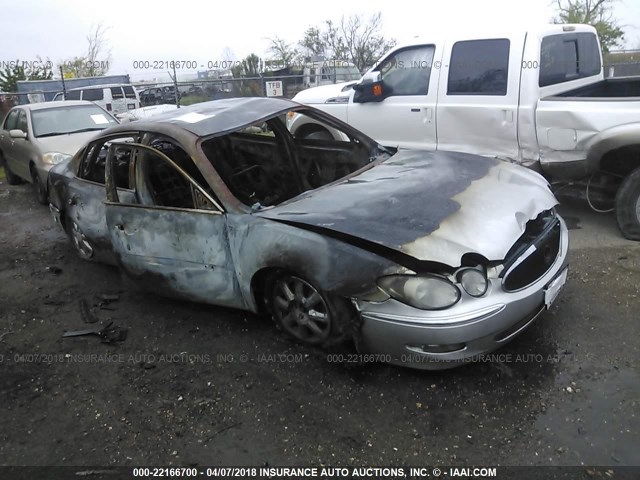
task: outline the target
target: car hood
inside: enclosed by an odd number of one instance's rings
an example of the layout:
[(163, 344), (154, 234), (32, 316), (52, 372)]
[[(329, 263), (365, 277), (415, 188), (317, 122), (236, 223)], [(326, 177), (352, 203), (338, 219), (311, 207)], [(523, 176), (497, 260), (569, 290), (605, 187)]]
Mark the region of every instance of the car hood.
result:
[(343, 234), (387, 247), (420, 260), (438, 262), (455, 268), (461, 264), (461, 257), (467, 253), (480, 254), (492, 261), (504, 259), (508, 251), (524, 231), (527, 222), (558, 203), (544, 178), (533, 171), (496, 159), (460, 153), (444, 152), (401, 151), (389, 159), (354, 177), (301, 195), (284, 204), (259, 212), (260, 216), (318, 230)]
[(343, 88), (348, 85), (352, 85), (358, 82), (355, 81), (349, 81), (351, 82), (346, 82), (322, 86), (306, 89), (296, 94), (292, 100), (304, 104), (314, 104), (325, 103), (327, 99), (338, 97), (349, 97), (352, 89), (347, 89), (343, 92)]
[(42, 152), (58, 152), (70, 155), (74, 155), (87, 141), (101, 132), (99, 131), (90, 131), (71, 134), (58, 135), (49, 137), (43, 137), (37, 138), (38, 143)]

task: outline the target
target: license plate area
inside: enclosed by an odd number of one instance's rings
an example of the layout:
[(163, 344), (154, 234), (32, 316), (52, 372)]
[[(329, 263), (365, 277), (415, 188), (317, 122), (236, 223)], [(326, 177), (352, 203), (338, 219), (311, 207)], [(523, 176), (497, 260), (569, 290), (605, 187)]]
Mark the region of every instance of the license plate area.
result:
[(545, 306), (548, 310), (559, 294), (562, 288), (566, 282), (568, 274), (568, 267), (565, 267), (563, 271), (558, 274), (547, 286), (544, 291), (545, 295)]

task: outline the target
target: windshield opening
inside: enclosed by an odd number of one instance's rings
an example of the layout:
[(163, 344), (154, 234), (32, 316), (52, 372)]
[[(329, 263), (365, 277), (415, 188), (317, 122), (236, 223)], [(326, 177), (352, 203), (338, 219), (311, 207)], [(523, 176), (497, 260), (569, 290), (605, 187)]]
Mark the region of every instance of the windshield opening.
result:
[(277, 205), (303, 193), (329, 184), (348, 176), (366, 166), (387, 152), (365, 136), (357, 136), (349, 130), (337, 128), (301, 112), (289, 112), (286, 116), (276, 117), (266, 121), (257, 123), (225, 135), (205, 140), (202, 144), (202, 150), (234, 196), (246, 205), (255, 208)]
[(60, 135), (85, 131), (100, 130), (116, 125), (117, 121), (103, 110), (95, 105), (78, 105), (31, 111), (32, 125), (35, 137)]

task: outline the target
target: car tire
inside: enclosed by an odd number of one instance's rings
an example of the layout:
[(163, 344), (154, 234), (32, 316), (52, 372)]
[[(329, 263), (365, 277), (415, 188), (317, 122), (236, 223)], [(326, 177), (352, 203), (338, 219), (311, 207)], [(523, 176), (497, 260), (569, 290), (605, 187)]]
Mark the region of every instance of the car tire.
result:
[(324, 292), (300, 276), (289, 272), (280, 272), (270, 277), (265, 290), (266, 296), (265, 300), (275, 322), (278, 327), (294, 338), (304, 343), (325, 348), (335, 348), (343, 345), (354, 339), (359, 328), (358, 316), (353, 307), (346, 299)]
[(43, 205), (48, 205), (48, 196), (47, 192), (46, 187), (42, 185), (36, 170), (33, 165), (31, 168), (31, 173), (33, 185), (37, 201)]
[(326, 130), (322, 129), (317, 129), (319, 130), (314, 130), (310, 132), (306, 133), (302, 136), (304, 139), (319, 140), (334, 140), (333, 135), (332, 137), (331, 133)]
[(640, 240), (640, 168), (637, 168), (624, 179), (617, 192), (616, 197), (616, 214), (618, 226), (624, 237), (630, 240)]
[(18, 185), (22, 183), (23, 181), (22, 179), (13, 173), (3, 157), (1, 153), (0, 156), (0, 162), (4, 166), (5, 176), (7, 181), (9, 185)]

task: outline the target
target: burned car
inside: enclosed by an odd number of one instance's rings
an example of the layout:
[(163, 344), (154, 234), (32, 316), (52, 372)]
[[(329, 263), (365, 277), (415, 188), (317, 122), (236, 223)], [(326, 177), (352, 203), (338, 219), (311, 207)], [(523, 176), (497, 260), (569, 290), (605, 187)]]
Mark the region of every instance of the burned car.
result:
[[(402, 151), (386, 148), (340, 121), (318, 110), (282, 99), (242, 98), (203, 103), (103, 131), (66, 163), (55, 166), (50, 173), (51, 211), (83, 259), (117, 263), (125, 275), (140, 285), (184, 299), (269, 314), (287, 332), (304, 343), (329, 347), (352, 342), (360, 352), (373, 353), (381, 360), (419, 368), (444, 368), (500, 347), (522, 331), (554, 301), (567, 277), (568, 230), (555, 211), (556, 200), (543, 177), (531, 171), (496, 159), (451, 152)], [(294, 137), (287, 126), (302, 121), (322, 124), (331, 135)]]

